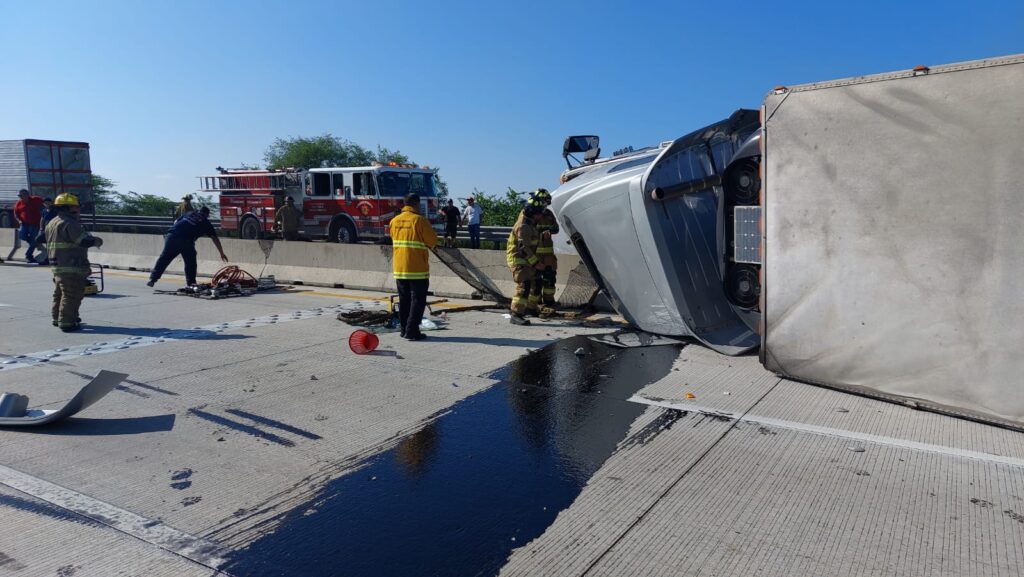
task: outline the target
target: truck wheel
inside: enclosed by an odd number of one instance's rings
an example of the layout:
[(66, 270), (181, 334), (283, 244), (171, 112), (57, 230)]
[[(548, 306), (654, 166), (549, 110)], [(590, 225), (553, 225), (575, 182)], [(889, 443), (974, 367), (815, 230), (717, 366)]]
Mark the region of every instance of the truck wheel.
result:
[(737, 264), (728, 266), (726, 277), (726, 297), (737, 306), (746, 309), (753, 309), (757, 307), (761, 290), (759, 274), (757, 267), (747, 264)]
[(758, 163), (752, 159), (744, 159), (730, 166), (726, 174), (723, 186), (727, 199), (727, 204), (735, 206), (752, 206), (758, 204), (761, 185), (760, 180)]
[(3, 210), (0, 214), (0, 228), (13, 228), (14, 224), (12, 216), (9, 212)]
[(259, 222), (254, 218), (250, 217), (244, 219), (239, 230), (239, 238), (251, 240), (260, 239), (262, 231)]
[(358, 239), (356, 230), (352, 223), (344, 220), (335, 224), (335, 230), (331, 240), (344, 244), (355, 243)]

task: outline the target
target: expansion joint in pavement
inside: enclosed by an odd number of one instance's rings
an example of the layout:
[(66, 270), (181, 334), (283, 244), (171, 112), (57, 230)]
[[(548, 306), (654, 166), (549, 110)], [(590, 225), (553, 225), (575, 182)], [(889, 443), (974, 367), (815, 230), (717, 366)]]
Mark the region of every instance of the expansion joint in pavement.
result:
[(590, 573), (640, 522), (694, 469), (701, 463), (706, 456), (710, 454), (727, 435), (742, 421), (742, 417), (747, 415), (752, 410), (769, 394), (778, 386), (782, 379), (780, 378), (770, 387), (753, 403), (743, 413), (740, 418), (732, 419), (729, 425), (708, 448), (701, 453), (681, 474), (652, 501), (650, 505), (639, 514), (619, 535), (615, 540), (598, 555), (594, 559), (583, 571), (580, 575), (584, 577)]

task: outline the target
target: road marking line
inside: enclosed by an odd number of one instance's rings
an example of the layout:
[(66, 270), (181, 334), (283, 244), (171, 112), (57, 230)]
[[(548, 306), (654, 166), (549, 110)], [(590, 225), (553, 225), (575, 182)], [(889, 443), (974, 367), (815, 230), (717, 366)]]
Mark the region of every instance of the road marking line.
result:
[[(229, 330), (245, 329), (319, 317), (346, 310), (361, 309), (364, 305), (376, 307), (377, 303), (369, 300), (350, 303), (330, 305), (286, 313), (273, 314), (242, 320), (219, 323), (190, 328), (162, 330), (147, 336), (134, 336), (113, 341), (103, 341), (13, 356), (0, 355), (0, 372), (4, 372), (54, 362), (67, 362), (75, 358), (135, 349), (170, 342), (208, 339)], [(139, 332), (146, 329), (134, 329)]]
[(156, 520), (150, 519), (6, 466), (0, 465), (0, 483), (31, 496), (92, 520), (214, 570), (225, 564), (230, 551), (211, 542), (176, 529)]
[(755, 415), (741, 415), (682, 401), (670, 401), (651, 399), (635, 394), (629, 401), (652, 406), (700, 413), (709, 415), (724, 416), (744, 422), (814, 434), (919, 451), (932, 453), (1024, 468), (1024, 459), (944, 446), (821, 426)]

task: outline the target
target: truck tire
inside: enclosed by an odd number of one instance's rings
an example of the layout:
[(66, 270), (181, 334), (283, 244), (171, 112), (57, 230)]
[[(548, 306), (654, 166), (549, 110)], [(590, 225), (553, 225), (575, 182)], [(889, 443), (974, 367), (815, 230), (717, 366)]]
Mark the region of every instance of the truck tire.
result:
[(358, 237), (356, 229), (350, 221), (342, 219), (332, 224), (332, 232), (329, 239), (333, 242), (338, 242), (344, 244), (349, 244), (358, 242)]
[(260, 224), (254, 217), (245, 217), (243, 220), (239, 229), (239, 237), (242, 239), (254, 240), (262, 237), (262, 232)]
[(0, 228), (14, 228), (14, 220), (12, 214), (8, 211), (0, 211)]

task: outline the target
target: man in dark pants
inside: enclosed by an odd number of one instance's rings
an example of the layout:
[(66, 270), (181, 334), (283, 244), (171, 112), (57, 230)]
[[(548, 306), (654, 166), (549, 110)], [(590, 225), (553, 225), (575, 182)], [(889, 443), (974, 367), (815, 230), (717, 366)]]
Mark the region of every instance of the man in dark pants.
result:
[(180, 255), (184, 261), (187, 285), (196, 285), (197, 265), (197, 257), (195, 243), (201, 236), (209, 236), (219, 252), (221, 258), (224, 262), (228, 261), (218, 237), (216, 231), (208, 219), (209, 208), (205, 206), (198, 211), (189, 212), (177, 220), (165, 236), (165, 245), (152, 270), (147, 286), (153, 287), (171, 262)]
[(457, 233), (461, 216), (461, 212), (454, 204), (452, 199), (448, 199), (447, 204), (442, 210), (446, 220), (445, 237), (445, 246), (450, 248), (456, 246)]
[(426, 303), (426, 299), (429, 286), (429, 262), (430, 250), (436, 246), (437, 235), (427, 219), (418, 213), (420, 197), (414, 193), (406, 196), (401, 213), (389, 222), (389, 228), (393, 249), (393, 270), (399, 295), (399, 316), (402, 336), (411, 341), (422, 340), (426, 338), (419, 329)]

